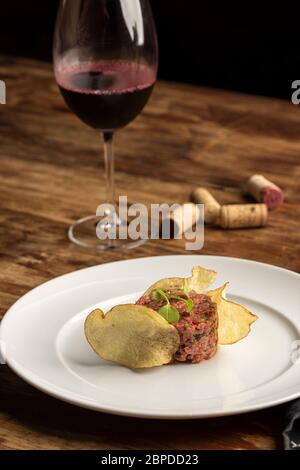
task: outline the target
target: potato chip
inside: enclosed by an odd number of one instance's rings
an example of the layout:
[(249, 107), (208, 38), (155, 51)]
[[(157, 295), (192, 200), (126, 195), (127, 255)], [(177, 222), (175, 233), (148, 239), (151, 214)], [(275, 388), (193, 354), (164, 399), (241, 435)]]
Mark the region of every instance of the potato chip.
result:
[(183, 289), (185, 288), (189, 291), (194, 291), (197, 293), (203, 293), (210, 285), (214, 283), (217, 277), (217, 273), (215, 271), (203, 268), (198, 266), (192, 269), (192, 277), (188, 278), (178, 278), (178, 277), (162, 279), (154, 284), (148, 289), (147, 288), (146, 294), (151, 294), (152, 291), (158, 289), (168, 290), (177, 289)]
[(219, 335), (219, 344), (223, 344), (223, 345), (235, 343), (244, 338), (249, 334), (251, 324), (257, 320), (257, 316), (252, 313), (244, 307), (236, 303), (226, 299), (226, 291), (229, 285), (229, 282), (223, 286), (213, 291), (207, 292), (213, 302), (217, 305), (217, 309), (219, 320), (218, 337)]
[(106, 315), (100, 310), (93, 311), (87, 318), (85, 322), (85, 334), (88, 341), (96, 353), (102, 358), (132, 368), (147, 368), (164, 365), (171, 362), (175, 353), (178, 349), (180, 341), (179, 332), (155, 311), (146, 307), (138, 305), (120, 305), (110, 310)]

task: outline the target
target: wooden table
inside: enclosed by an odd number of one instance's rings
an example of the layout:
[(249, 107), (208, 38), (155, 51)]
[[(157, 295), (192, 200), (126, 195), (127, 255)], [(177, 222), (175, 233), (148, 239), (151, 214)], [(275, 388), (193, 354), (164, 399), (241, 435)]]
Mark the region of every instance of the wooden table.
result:
[[(239, 231), (225, 231), (207, 227), (203, 254), (224, 255), (252, 259), (274, 264), (296, 271), (300, 271), (300, 109), (288, 102), (169, 83), (159, 83), (143, 115), (118, 136), (116, 141), (117, 167), (116, 181), (119, 194), (128, 194), (129, 200), (144, 203), (188, 201), (193, 187), (206, 185), (222, 203), (242, 201), (241, 185), (252, 173), (264, 173), (285, 189), (286, 202), (281, 209), (271, 214), (268, 228)], [(69, 224), (81, 216), (94, 213), (98, 203), (105, 199), (102, 149), (100, 136), (80, 123), (67, 109), (58, 91), (49, 65), (27, 60), (2, 57), (0, 61), (0, 76), (7, 84), (7, 105), (0, 107), (0, 310), (1, 317), (13, 303), (30, 289), (56, 276), (85, 267), (131, 257), (185, 253), (184, 241), (153, 241), (131, 253), (124, 252), (96, 254), (82, 250), (69, 243), (66, 234)], [(39, 392), (25, 383), (4, 365), (0, 369), (0, 449), (273, 449), (282, 447), (281, 433), (283, 428), (286, 405), (247, 415), (189, 422), (148, 421), (99, 414), (68, 405)]]

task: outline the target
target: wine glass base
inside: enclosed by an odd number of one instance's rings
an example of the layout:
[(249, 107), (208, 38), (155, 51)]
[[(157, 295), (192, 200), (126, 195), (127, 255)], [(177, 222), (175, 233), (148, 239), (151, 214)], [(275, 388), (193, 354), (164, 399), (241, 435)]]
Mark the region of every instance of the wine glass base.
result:
[[(101, 224), (101, 217), (94, 215), (80, 219), (69, 228), (68, 235), (71, 242), (83, 248), (93, 251), (108, 251), (127, 250), (136, 248), (145, 244), (147, 240), (138, 240), (124, 239), (108, 240), (110, 239), (102, 240), (97, 237), (96, 231), (98, 224)], [(128, 225), (121, 220), (118, 220), (117, 227)]]

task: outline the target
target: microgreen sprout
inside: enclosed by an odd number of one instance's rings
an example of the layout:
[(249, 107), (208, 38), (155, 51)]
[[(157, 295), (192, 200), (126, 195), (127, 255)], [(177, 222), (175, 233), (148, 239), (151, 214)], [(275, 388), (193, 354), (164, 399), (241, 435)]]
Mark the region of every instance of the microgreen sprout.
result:
[(171, 305), (170, 300), (176, 300), (185, 302), (187, 309), (188, 313), (191, 313), (193, 309), (193, 300), (189, 298), (187, 288), (187, 286), (184, 286), (183, 295), (179, 295), (169, 294), (162, 289), (158, 289), (154, 290), (151, 294), (151, 298), (154, 300), (163, 300), (167, 303), (161, 307), (158, 312), (163, 317), (170, 323), (177, 323), (180, 319), (180, 314), (177, 308)]

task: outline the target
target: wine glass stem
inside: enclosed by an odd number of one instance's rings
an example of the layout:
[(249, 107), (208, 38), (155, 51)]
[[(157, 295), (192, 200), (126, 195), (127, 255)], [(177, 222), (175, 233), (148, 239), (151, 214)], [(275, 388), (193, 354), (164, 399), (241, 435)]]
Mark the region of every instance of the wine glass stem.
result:
[(113, 206), (115, 206), (115, 175), (114, 152), (113, 141), (114, 133), (112, 132), (103, 132), (104, 143), (104, 147), (105, 169), (106, 173), (107, 195), (107, 202)]

